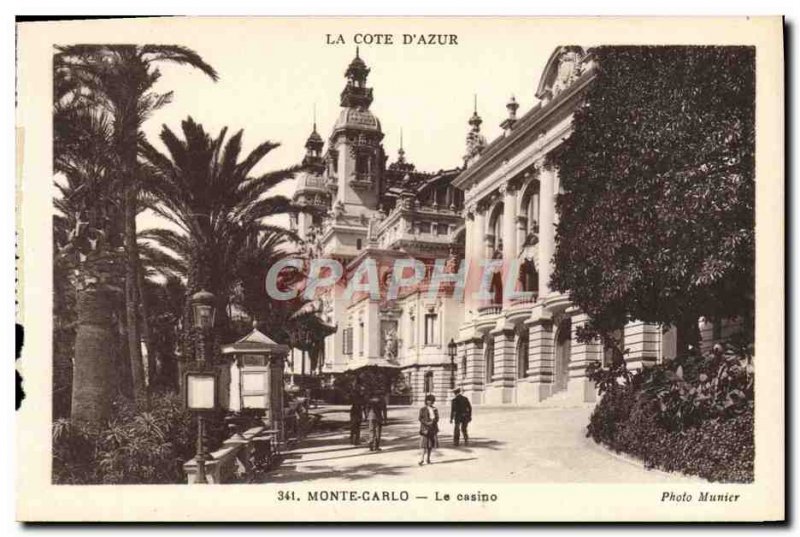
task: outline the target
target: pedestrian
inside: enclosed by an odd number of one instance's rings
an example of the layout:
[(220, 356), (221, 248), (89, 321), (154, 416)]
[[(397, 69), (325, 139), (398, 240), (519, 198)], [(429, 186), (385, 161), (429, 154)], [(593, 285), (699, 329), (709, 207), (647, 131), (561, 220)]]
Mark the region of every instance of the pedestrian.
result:
[(370, 451), (381, 451), (380, 445), (384, 413), (381, 403), (381, 398), (374, 396), (369, 399), (368, 407), (369, 407), (367, 416), (370, 435), (369, 445)]
[(425, 398), (425, 405), (419, 410), (421, 459), (418, 464), (421, 466), (426, 462), (431, 465), (430, 459), (432, 450), (438, 446), (438, 424), (439, 418), (438, 409), (434, 407), (435, 397), (433, 394), (428, 394)]
[(469, 439), (467, 429), (468, 425), (471, 421), (472, 409), (470, 402), (461, 392), (461, 388), (456, 388), (454, 391), (455, 396), (451, 402), (450, 424), (454, 424), (453, 441), (455, 446), (459, 446), (460, 434), (463, 435), (465, 446)]
[(362, 404), (360, 396), (357, 393), (353, 395), (352, 404), (350, 411), (350, 441), (352, 445), (360, 445), (360, 437), (362, 418)]

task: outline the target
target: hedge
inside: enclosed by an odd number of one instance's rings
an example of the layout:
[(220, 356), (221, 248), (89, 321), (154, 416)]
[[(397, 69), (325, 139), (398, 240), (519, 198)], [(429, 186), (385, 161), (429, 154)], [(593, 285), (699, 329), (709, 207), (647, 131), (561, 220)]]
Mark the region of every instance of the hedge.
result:
[(592, 374), (605, 388), (590, 418), (586, 435), (615, 451), (633, 456), (643, 461), (646, 467), (698, 476), (713, 482), (752, 482), (754, 474), (754, 423), (753, 372), (750, 357), (718, 351), (704, 356), (693, 356), (674, 360), (626, 376), (626, 381), (613, 383), (607, 381), (612, 372), (598, 368)]

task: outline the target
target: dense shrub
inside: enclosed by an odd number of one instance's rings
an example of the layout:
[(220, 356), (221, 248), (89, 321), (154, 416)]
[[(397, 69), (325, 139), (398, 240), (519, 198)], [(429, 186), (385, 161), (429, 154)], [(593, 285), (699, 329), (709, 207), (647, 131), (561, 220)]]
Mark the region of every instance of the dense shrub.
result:
[[(89, 426), (61, 419), (53, 423), (53, 482), (60, 484), (139, 484), (180, 483), (184, 480), (182, 464), (194, 456), (196, 449), (196, 419), (182, 407), (180, 397), (174, 394), (161, 394), (151, 396), (148, 408), (138, 408), (130, 401), (123, 399), (115, 401), (112, 419), (104, 427)], [(212, 449), (220, 445), (227, 433), (220, 414), (206, 420), (207, 446)]]
[(704, 356), (692, 355), (648, 368), (630, 375), (628, 381), (610, 383), (608, 378), (614, 375), (607, 369), (595, 367), (591, 373), (601, 387), (602, 399), (593, 411), (586, 435), (616, 451), (632, 455), (644, 461), (647, 467), (696, 475), (712, 481), (735, 482), (749, 482), (753, 481), (754, 429), (753, 373), (750, 356), (740, 348), (724, 352), (719, 348)]

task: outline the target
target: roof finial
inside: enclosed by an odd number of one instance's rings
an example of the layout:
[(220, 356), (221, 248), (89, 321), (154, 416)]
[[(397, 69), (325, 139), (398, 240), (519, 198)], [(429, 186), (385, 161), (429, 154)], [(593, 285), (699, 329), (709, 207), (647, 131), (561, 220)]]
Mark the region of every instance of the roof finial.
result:
[(357, 46), (356, 49), (356, 58), (359, 58), (359, 46)]
[(401, 126), (400, 133), (400, 149), (403, 150), (403, 129)]
[(315, 133), (317, 129), (316, 116), (316, 103), (314, 103), (313, 106), (313, 130)]
[(477, 95), (475, 92), (474, 97), (474, 114), (477, 114)]

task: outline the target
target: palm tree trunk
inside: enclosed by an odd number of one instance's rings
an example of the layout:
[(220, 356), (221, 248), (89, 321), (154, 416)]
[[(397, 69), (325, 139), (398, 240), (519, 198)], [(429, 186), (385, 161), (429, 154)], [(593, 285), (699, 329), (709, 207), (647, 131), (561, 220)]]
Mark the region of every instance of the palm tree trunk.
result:
[(138, 294), (140, 298), (139, 303), (139, 315), (141, 323), (142, 333), (142, 338), (146, 349), (147, 357), (147, 386), (152, 387), (155, 383), (158, 374), (157, 367), (157, 360), (151, 340), (149, 326), (147, 305), (144, 294), (144, 278), (141, 263), (137, 263), (137, 280)]
[(115, 340), (112, 323), (113, 293), (109, 288), (102, 286), (95, 289), (87, 289), (79, 292), (77, 303), (78, 324), (76, 334), (71, 409), (72, 419), (84, 422), (101, 423), (109, 417), (112, 409), (114, 368), (113, 351)]
[(126, 174), (126, 183), (124, 191), (124, 231), (126, 260), (125, 265), (125, 302), (128, 345), (134, 393), (134, 399), (138, 402), (144, 401), (147, 395), (144, 377), (144, 368), (141, 347), (141, 339), (138, 322), (138, 312), (140, 300), (137, 275), (139, 262), (135, 219), (137, 194), (132, 175)]

